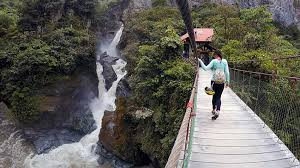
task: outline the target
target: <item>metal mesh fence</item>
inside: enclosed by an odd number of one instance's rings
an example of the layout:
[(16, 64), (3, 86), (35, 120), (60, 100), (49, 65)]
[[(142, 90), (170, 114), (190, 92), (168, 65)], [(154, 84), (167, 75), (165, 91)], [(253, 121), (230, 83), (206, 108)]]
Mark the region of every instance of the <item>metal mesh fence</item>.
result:
[(272, 75), (241, 70), (235, 69), (231, 69), (231, 87), (240, 98), (262, 119), (285, 144), (290, 150), (299, 160), (300, 156), (300, 81), (297, 79), (290, 79), (283, 77), (278, 77), (274, 78)]

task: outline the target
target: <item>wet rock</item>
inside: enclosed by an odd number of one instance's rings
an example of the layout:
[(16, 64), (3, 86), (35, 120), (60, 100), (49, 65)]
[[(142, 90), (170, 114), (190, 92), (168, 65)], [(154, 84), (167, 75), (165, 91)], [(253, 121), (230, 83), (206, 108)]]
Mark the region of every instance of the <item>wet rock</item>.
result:
[(106, 159), (112, 159), (113, 158), (113, 154), (112, 154), (105, 149), (103, 145), (99, 142), (98, 141), (95, 151), (95, 153), (99, 155), (100, 156), (101, 156)]
[(57, 82), (52, 85), (45, 88), (38, 93), (43, 97), (40, 105), (41, 117), (38, 122), (28, 125), (22, 125), (25, 139), (26, 139), (33, 143), (38, 154), (45, 153), (63, 144), (78, 142), (82, 137), (96, 129), (96, 127), (92, 112), (89, 106), (92, 100), (98, 96), (98, 86), (97, 88), (98, 80), (96, 76), (91, 74), (92, 73), (82, 71), (77, 73), (69, 78)]
[(28, 129), (24, 131), (28, 140), (32, 141), (38, 154), (47, 153), (51, 150), (55, 148), (64, 144), (72, 143), (77, 142), (81, 139), (82, 135), (74, 131), (66, 130), (68, 129), (63, 129), (39, 130), (39, 131), (31, 129)]
[(113, 151), (113, 143), (117, 137), (116, 136), (114, 133), (114, 127), (112, 127), (112, 124), (116, 125), (115, 124), (115, 114), (116, 116), (115, 112), (105, 111), (104, 114), (102, 121), (102, 125), (101, 130), (99, 136), (100, 141), (101, 139), (102, 146), (105, 146), (105, 150), (106, 149), (110, 151)]
[(105, 36), (111, 33), (111, 30), (115, 30), (119, 29), (122, 23), (119, 21), (122, 21), (124, 19), (122, 18), (123, 12), (126, 8), (127, 10), (129, 3), (133, 0), (122, 0), (117, 3), (115, 3), (109, 7), (111, 8), (102, 16), (94, 19), (98, 20), (97, 21), (98, 26), (97, 24), (98, 29), (96, 29), (101, 31), (99, 32), (101, 36)]
[(131, 89), (126, 79), (124, 77), (119, 83), (117, 88), (116, 95), (119, 97), (130, 97), (132, 93), (131, 94)]
[(100, 156), (99, 157), (97, 160), (97, 161), (99, 165), (103, 165), (105, 162), (105, 161), (104, 157)]
[(132, 168), (133, 166), (133, 165), (128, 163), (121, 160), (114, 160), (113, 163), (113, 167), (116, 168)]
[(95, 151), (95, 153), (99, 155), (99, 156), (98, 160), (97, 160), (100, 165), (109, 164), (114, 168), (132, 168), (134, 165), (124, 161), (115, 156), (104, 148), (104, 146), (99, 142), (98, 141)]
[(9, 110), (7, 106), (4, 102), (0, 102), (0, 123), (3, 119), (4, 120), (5, 115), (4, 117), (4, 115), (9, 112)]
[(114, 57), (109, 56), (105, 51), (103, 54), (101, 54), (99, 61), (100, 63), (103, 67), (103, 71), (102, 73), (104, 77), (105, 81), (105, 87), (108, 91), (110, 89), (113, 83), (113, 82), (117, 80), (117, 76), (112, 66), (116, 64), (116, 61), (120, 58)]

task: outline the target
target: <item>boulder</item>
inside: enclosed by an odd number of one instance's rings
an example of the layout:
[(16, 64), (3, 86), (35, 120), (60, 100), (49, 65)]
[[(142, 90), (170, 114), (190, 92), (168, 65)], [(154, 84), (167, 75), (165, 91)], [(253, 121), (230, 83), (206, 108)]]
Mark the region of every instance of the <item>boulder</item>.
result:
[(118, 97), (130, 97), (132, 93), (130, 92), (132, 92), (128, 82), (127, 82), (126, 78), (123, 78), (119, 83), (117, 88), (116, 95)]
[(100, 55), (99, 63), (103, 66), (103, 71), (102, 73), (105, 80), (105, 86), (106, 90), (109, 90), (111, 87), (113, 83), (113, 82), (117, 80), (117, 76), (112, 66), (116, 64), (116, 61), (120, 58), (114, 57), (109, 56), (105, 51), (104, 53)]

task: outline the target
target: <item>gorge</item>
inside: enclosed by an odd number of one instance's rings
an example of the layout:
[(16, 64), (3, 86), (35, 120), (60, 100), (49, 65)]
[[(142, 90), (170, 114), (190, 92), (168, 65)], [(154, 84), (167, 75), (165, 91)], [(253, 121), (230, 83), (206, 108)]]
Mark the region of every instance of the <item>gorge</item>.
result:
[[(195, 73), (190, 63), (184, 61), (180, 58), (182, 51), (179, 35), (185, 31), (174, 0), (130, 0), (106, 1), (105, 7), (95, 5), (101, 1), (87, 0), (82, 3), (75, 1), (56, 0), (52, 2), (37, 1), (40, 5), (19, 9), (23, 14), (18, 14), (14, 29), (10, 28), (12, 32), (6, 33), (0, 32), (1, 39), (0, 46), (1, 93), (0, 102), (0, 125), (2, 137), (0, 139), (0, 165), (6, 167), (46, 168), (59, 167), (67, 168), (71, 167), (80, 168), (112, 167), (123, 168), (150, 165), (154, 167), (163, 167), (176, 136), (184, 112), (184, 108), (191, 89)], [(267, 5), (275, 20), (286, 26), (299, 25), (300, 7), (298, 0), (210, 0), (219, 4), (229, 4), (243, 8), (251, 8)], [(17, 120), (12, 111), (21, 112), (28, 109), (26, 105), (36, 101), (39, 119), (29, 123), (22, 123)], [(276, 38), (270, 46), (283, 46), (287, 54), (294, 54), (296, 49), (287, 42), (282, 42)], [(190, 0), (193, 9), (197, 9), (208, 0)], [(231, 45), (223, 50), (233, 55)], [(43, 8), (41, 12), (50, 11), (44, 15), (34, 13)], [(217, 11), (205, 8), (203, 11), (207, 10), (212, 13)], [(202, 8), (197, 11), (193, 11), (196, 17)], [(270, 53), (253, 53), (262, 56)], [(18, 119), (23, 119), (27, 116), (20, 115)], [(196, 23), (201, 24), (199, 20), (195, 19)], [(234, 19), (239, 19), (234, 13)], [(224, 44), (221, 38), (220, 46)], [(250, 29), (248, 25), (244, 24), (246, 28)], [(42, 60), (33, 58), (46, 58)]]

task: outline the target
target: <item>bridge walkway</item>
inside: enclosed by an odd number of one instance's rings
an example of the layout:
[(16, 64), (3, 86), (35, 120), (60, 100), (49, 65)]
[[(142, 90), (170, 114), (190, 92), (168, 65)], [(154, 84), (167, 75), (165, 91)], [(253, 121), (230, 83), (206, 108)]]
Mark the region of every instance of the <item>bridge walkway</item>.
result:
[(215, 121), (211, 120), (211, 109), (212, 111), (211, 102), (212, 96), (206, 95), (204, 91), (205, 87), (210, 85), (211, 71), (205, 71), (200, 68), (199, 72), (198, 87), (195, 110), (196, 114), (192, 122), (190, 133), (190, 144), (187, 150), (186, 167), (193, 168), (263, 168), (300, 168), (299, 163), (289, 150), (273, 132), (229, 87), (225, 89), (222, 96), (222, 108), (219, 118)]

